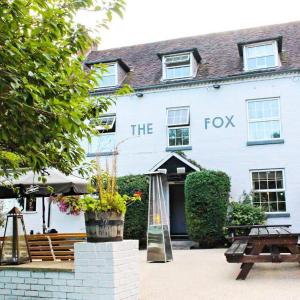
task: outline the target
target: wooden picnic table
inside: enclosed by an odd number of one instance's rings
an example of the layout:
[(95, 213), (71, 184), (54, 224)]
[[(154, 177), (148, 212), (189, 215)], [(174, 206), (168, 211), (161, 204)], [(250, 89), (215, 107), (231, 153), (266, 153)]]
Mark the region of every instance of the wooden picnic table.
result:
[(251, 228), (249, 235), (242, 237), (237, 237), (229, 249), (225, 253), (228, 262), (242, 263), (240, 272), (236, 279), (239, 280), (245, 280), (248, 274), (255, 263), (262, 263), (269, 262), (273, 263), (290, 262), (300, 262), (300, 252), (298, 246), (298, 233), (294, 233), (286, 226), (274, 226), (270, 225), (268, 226), (258, 226)]

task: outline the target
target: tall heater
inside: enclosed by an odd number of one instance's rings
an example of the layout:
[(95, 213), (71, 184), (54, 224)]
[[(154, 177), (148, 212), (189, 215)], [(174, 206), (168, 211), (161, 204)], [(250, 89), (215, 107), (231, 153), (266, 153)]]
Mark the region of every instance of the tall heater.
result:
[(150, 173), (149, 197), (148, 220), (147, 243), (147, 262), (165, 262), (170, 261), (173, 259), (171, 242), (169, 228), (169, 224), (167, 216), (165, 197), (164, 196), (163, 181), (166, 181), (166, 174), (159, 172)]

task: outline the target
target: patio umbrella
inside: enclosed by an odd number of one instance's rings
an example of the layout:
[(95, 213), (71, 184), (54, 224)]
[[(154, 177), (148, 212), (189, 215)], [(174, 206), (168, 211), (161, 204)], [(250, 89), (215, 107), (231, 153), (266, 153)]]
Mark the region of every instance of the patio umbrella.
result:
[[(29, 171), (23, 175), (22, 175), (16, 180), (12, 180), (12, 187), (19, 188), (19, 194), (12, 188), (6, 186), (0, 185), (0, 199), (15, 198), (26, 195), (31, 194), (35, 195), (37, 197), (42, 197), (42, 201), (43, 207), (42, 211), (43, 215), (43, 232), (45, 233), (46, 228), (45, 219), (45, 205), (44, 198), (52, 195), (53, 194), (76, 195), (87, 194), (87, 182), (85, 179), (77, 177), (73, 175), (66, 175), (59, 171), (55, 169), (48, 169), (43, 172), (46, 181), (44, 184), (39, 178), (40, 176), (36, 174), (32, 171)], [(48, 219), (50, 219), (50, 207), (51, 203), (49, 203), (49, 212)]]

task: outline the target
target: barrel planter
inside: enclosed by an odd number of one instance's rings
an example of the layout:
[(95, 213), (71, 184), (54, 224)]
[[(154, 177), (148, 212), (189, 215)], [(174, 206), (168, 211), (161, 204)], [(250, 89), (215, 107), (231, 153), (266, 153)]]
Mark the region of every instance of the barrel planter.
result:
[(87, 241), (95, 243), (99, 242), (122, 241), (123, 239), (124, 219), (124, 215), (113, 212), (85, 212), (85, 222), (87, 237)]

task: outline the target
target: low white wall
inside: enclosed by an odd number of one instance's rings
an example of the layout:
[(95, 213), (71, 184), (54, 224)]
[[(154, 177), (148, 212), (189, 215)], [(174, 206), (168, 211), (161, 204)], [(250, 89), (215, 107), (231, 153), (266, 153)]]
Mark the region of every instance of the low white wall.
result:
[(75, 251), (74, 272), (61, 271), (53, 270), (54, 271), (30, 270), (30, 263), (27, 269), (10, 268), (0, 269), (0, 299), (7, 300), (52, 299), (106, 300), (138, 299), (138, 285), (139, 281), (138, 266), (138, 240), (126, 240), (121, 242), (95, 243), (88, 243), (84, 242), (75, 244)]

